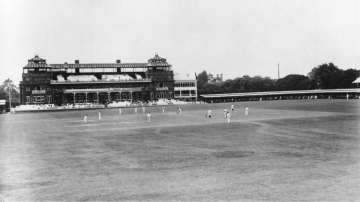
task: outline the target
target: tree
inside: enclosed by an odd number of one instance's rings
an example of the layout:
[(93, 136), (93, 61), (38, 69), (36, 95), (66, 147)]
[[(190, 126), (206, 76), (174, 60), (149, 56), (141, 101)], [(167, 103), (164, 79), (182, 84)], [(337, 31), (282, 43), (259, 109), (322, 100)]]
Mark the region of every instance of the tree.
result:
[(229, 79), (223, 82), (219, 83), (206, 83), (202, 85), (198, 86), (199, 94), (223, 93), (237, 93), (241, 92), (262, 91), (267, 91), (274, 90), (275, 88), (275, 82), (274, 80), (267, 77), (264, 78), (259, 76), (252, 77), (245, 75), (245, 76), (238, 78), (233, 79)]
[(259, 76), (251, 77), (247, 75), (233, 79), (229, 79), (224, 82), (218, 83), (207, 83), (208, 77), (206, 71), (200, 73), (197, 78), (199, 94), (226, 93), (232, 93), (264, 91), (283, 90), (308, 90), (318, 88), (326, 89), (339, 88), (348, 88), (352, 86), (352, 82), (358, 77), (360, 76), (360, 71), (355, 69), (350, 69), (344, 70), (340, 69), (332, 63), (324, 63), (312, 69), (308, 76), (296, 74), (291, 74), (278, 80), (277, 81), (268, 77), (263, 77)]
[(347, 88), (351, 87), (352, 83), (356, 78), (360, 76), (360, 72), (358, 70), (352, 69), (343, 70), (338, 68), (338, 67), (331, 63), (327, 64), (323, 64), (317, 67), (313, 68), (311, 72), (310, 71), (309, 76), (312, 81), (315, 88), (329, 89), (336, 88)]
[(307, 77), (303, 75), (294, 74), (290, 74), (285, 77), (280, 79), (276, 81), (276, 89), (279, 90), (306, 90), (311, 89), (311, 80)]
[(9, 92), (10, 90), (10, 94), (12, 105), (13, 106), (19, 103), (20, 101), (20, 95), (17, 86), (14, 85), (11, 79), (6, 79), (0, 87), (0, 99), (7, 99), (5, 100), (9, 101)]
[(356, 80), (360, 75), (360, 69), (359, 71), (354, 69), (348, 69), (343, 72), (343, 77), (341, 83), (340, 82), (341, 88), (351, 88), (352, 86), (352, 82)]
[(324, 63), (326, 64), (319, 65), (318, 67), (313, 68), (309, 74), (310, 79), (314, 82), (315, 88), (322, 89), (329, 89), (338, 88), (341, 81), (343, 77), (343, 71), (341, 70), (336, 66), (332, 63), (327, 63), (329, 64)]
[(208, 76), (206, 71), (205, 70), (203, 71), (197, 75), (197, 85), (199, 89), (203, 87), (208, 81)]

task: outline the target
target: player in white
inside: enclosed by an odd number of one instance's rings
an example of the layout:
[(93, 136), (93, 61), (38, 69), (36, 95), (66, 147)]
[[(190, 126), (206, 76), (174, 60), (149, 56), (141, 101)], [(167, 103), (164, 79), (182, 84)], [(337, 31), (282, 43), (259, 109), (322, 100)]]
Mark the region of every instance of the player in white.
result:
[(142, 112), (145, 114), (146, 111), (144, 105), (142, 108)]
[(147, 119), (147, 122), (151, 122), (151, 113), (149, 111), (146, 115)]
[(101, 120), (102, 118), (100, 110), (98, 113), (98, 120)]
[(231, 111), (234, 111), (234, 105), (232, 103), (231, 107)]
[(162, 113), (165, 113), (165, 107), (163, 105), (162, 109)]
[(178, 114), (181, 114), (182, 113), (182, 109), (179, 105), (178, 110)]
[(134, 113), (137, 113), (137, 107), (134, 108)]
[(212, 118), (212, 110), (208, 110), (207, 113), (207, 118)]
[(227, 122), (228, 123), (232, 122), (231, 121), (231, 116), (230, 112), (227, 112), (226, 116)]
[(227, 113), (228, 111), (225, 107), (224, 109), (224, 117), (226, 120)]
[(346, 94), (346, 98), (348, 102), (349, 99), (349, 94)]
[(247, 107), (245, 107), (245, 116), (248, 116), (249, 110), (249, 108)]
[(120, 107), (119, 109), (119, 115), (123, 114), (122, 113), (122, 109)]
[(83, 122), (86, 123), (87, 123), (88, 117), (86, 113), (83, 118)]

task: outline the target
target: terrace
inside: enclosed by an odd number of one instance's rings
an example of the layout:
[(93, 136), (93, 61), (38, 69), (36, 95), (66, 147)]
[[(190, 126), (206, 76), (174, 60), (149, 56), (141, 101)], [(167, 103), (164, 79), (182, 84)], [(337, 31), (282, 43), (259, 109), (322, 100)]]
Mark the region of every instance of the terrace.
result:
[(141, 77), (140, 75), (136, 74), (136, 78), (134, 78), (126, 74), (122, 74), (124, 75), (103, 75), (100, 80), (96, 76), (92, 75), (88, 75), (70, 76), (67, 79), (67, 80), (60, 75), (57, 78), (57, 80), (51, 80), (50, 84), (78, 84), (99, 83), (142, 83), (151, 82), (151, 79)]

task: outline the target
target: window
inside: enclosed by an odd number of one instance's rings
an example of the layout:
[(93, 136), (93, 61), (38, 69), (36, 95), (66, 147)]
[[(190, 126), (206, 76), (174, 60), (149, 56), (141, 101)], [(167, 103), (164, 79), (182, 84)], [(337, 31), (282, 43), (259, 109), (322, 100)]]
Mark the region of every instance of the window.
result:
[(116, 68), (104, 68), (104, 72), (116, 72)]
[(65, 72), (70, 73), (75, 73), (75, 69), (71, 68), (69, 68), (65, 70), (67, 71)]
[(26, 103), (30, 103), (31, 101), (31, 97), (30, 96), (26, 96)]
[(33, 96), (33, 102), (36, 103), (44, 103), (45, 99), (44, 96)]
[(30, 87), (26, 87), (25, 90), (26, 92), (30, 92), (31, 90), (31, 88)]

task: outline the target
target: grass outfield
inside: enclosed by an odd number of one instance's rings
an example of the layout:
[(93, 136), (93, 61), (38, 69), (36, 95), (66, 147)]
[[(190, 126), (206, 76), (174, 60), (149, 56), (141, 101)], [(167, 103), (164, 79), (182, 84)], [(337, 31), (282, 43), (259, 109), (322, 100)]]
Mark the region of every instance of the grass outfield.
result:
[[(97, 110), (59, 112), (27, 113), (11, 115), (0, 115), (0, 200), (17, 201), (63, 200), (68, 201), (98, 200), (135, 201), (216, 201), (225, 200), (248, 201), (360, 201), (360, 100), (298, 100), (296, 101), (235, 102), (236, 109), (232, 116), (232, 122), (228, 125), (223, 118), (223, 109), (234, 103), (194, 105), (184, 106), (182, 115), (175, 114), (175, 107), (168, 107), (163, 114), (160, 107), (150, 107), (145, 109), (152, 112), (152, 120), (149, 124), (139, 108), (137, 115), (133, 109), (122, 109), (123, 115), (118, 115), (118, 109), (102, 109), (102, 121), (97, 120)], [(212, 109), (215, 115), (213, 119), (205, 119), (206, 109)], [(88, 114), (88, 123), (82, 123), (83, 114)], [(244, 115), (244, 106), (249, 106), (249, 116)]]

